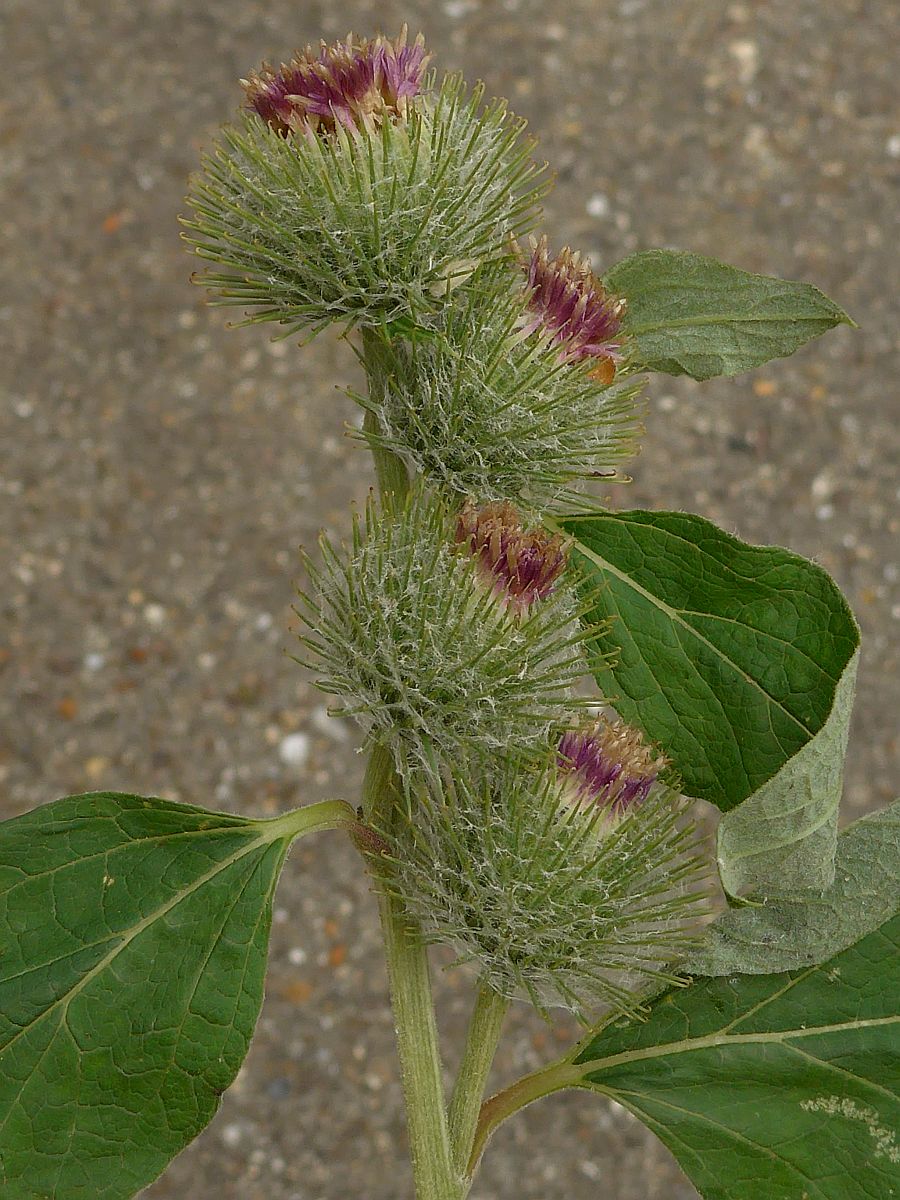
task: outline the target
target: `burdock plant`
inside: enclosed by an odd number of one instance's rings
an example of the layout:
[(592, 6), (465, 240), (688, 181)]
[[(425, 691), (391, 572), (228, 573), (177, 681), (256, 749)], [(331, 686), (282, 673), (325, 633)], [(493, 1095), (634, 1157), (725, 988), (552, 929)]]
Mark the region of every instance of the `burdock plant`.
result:
[[(297, 602), (297, 657), (358, 726), (369, 763), (359, 803), (334, 798), (262, 820), (131, 795), (99, 793), (66, 798), (0, 826), (0, 1193), (13, 1199), (110, 1200), (135, 1195), (209, 1122), (245, 1056), (262, 999), (273, 890), (293, 839), (330, 828), (351, 836), (380, 908), (418, 1200), (463, 1200), (492, 1130), (525, 1105), (564, 1087), (610, 1096), (647, 1122), (709, 1200), (872, 1200), (900, 1193), (900, 1151), (890, 1049), (900, 984), (896, 952), (896, 808), (836, 830), (859, 631), (838, 589), (820, 568), (779, 547), (745, 545), (696, 515), (612, 509), (598, 497), (638, 448), (641, 390), (649, 374), (731, 375), (785, 354), (849, 317), (813, 287), (753, 275), (680, 250), (640, 252), (600, 273), (581, 255), (535, 236), (546, 178), (516, 117), (456, 76), (436, 77), (422, 39), (402, 34), (314, 47), (246, 76), (244, 110), (211, 149), (191, 186), (186, 238), (211, 268), (198, 278), (217, 301), (306, 338), (334, 324), (356, 349), (367, 378), (360, 437), (372, 452), (377, 490), (343, 542), (325, 539), (305, 561), (308, 582)], [(585, 1036), (558, 1058), (485, 1099), (487, 1079), (509, 1004), (532, 1004), (548, 1022), (564, 1009), (582, 1021)], [(431, 945), (446, 946), (472, 986), (473, 1013), (457, 1079), (446, 1087), (428, 969)]]

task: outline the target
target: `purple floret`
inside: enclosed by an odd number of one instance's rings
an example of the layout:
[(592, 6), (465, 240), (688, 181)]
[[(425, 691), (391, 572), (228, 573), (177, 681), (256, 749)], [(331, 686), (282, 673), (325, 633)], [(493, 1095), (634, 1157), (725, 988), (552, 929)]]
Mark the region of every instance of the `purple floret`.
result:
[(513, 506), (505, 502), (489, 504), (480, 509), (468, 502), (461, 511), (457, 525), (456, 540), (476, 558), (483, 575), (495, 591), (513, 607), (520, 610), (529, 608), (535, 601), (548, 599), (567, 563), (568, 548), (563, 538), (540, 529), (526, 530)]
[(655, 756), (638, 731), (621, 723), (602, 719), (590, 727), (566, 732), (560, 741), (558, 753), (558, 766), (566, 781), (573, 786), (578, 804), (594, 804), (608, 809), (612, 815), (622, 816), (629, 808), (646, 800), (666, 760)]
[(286, 136), (292, 132), (333, 132), (339, 125), (351, 131), (368, 127), (384, 119), (402, 119), (405, 115), (407, 101), (421, 92), (424, 70), (429, 60), (421, 34), (408, 46), (405, 25), (399, 37), (393, 40), (382, 38), (355, 40), (351, 34), (345, 42), (328, 45), (323, 42), (317, 54), (310, 46), (276, 70), (266, 65), (243, 82), (249, 107), (273, 128)]
[(546, 238), (542, 238), (534, 247), (528, 267), (528, 306), (532, 315), (526, 326), (526, 332), (543, 331), (551, 336), (554, 345), (558, 345), (565, 358), (576, 361), (592, 358), (598, 359), (598, 377), (609, 383), (622, 356), (621, 326), (625, 303), (620, 299), (610, 296), (579, 255), (565, 247), (556, 258), (550, 258)]

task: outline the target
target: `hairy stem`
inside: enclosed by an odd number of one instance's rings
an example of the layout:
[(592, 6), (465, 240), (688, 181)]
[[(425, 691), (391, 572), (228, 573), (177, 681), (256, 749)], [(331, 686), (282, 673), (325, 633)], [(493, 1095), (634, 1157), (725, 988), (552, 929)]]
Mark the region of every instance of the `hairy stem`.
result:
[[(459, 1176), (453, 1165), (426, 946), (413, 923), (403, 911), (401, 902), (381, 884), (379, 888), (379, 903), (391, 997), (406, 1105), (409, 1137), (417, 1200), (459, 1200), (463, 1193)], [(363, 811), (379, 825), (390, 822), (390, 810), (396, 800), (393, 764), (389, 752), (378, 744), (372, 750), (364, 784)]]
[[(461, 1200), (465, 1190), (453, 1163), (427, 951), (415, 922), (375, 873), (387, 968), (406, 1106), (409, 1140), (417, 1200)], [(363, 789), (362, 807), (365, 820), (379, 830), (390, 831), (399, 798), (395, 768), (389, 751), (377, 743), (371, 751)], [(389, 450), (372, 445), (377, 482), (382, 502), (390, 495), (401, 500), (409, 491), (408, 471), (399, 457)], [(373, 399), (382, 396), (387, 383), (380, 366), (378, 334), (363, 330), (363, 356)], [(378, 426), (373, 414), (366, 412), (366, 429), (374, 432)]]
[(460, 1175), (465, 1176), (488, 1076), (499, 1041), (504, 1019), (509, 1006), (509, 1000), (484, 984), (479, 987), (468, 1031), (464, 1053), (454, 1089), (449, 1110), (449, 1126), (454, 1163)]
[[(409, 491), (409, 477), (407, 469), (401, 458), (389, 449), (370, 443), (379, 491), (382, 501), (390, 494), (397, 500), (402, 500)], [(382, 342), (378, 334), (371, 330), (362, 331), (362, 356), (365, 364), (371, 398), (379, 402), (384, 396), (388, 383), (382, 364)], [(378, 420), (374, 414), (366, 410), (363, 427), (365, 433), (374, 434), (379, 432)]]

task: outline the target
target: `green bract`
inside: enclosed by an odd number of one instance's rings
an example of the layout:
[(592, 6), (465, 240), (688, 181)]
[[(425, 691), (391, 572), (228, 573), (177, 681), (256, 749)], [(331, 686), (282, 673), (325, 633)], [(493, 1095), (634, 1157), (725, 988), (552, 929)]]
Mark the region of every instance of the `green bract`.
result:
[(321, 674), (318, 687), (346, 700), (340, 712), (356, 717), (374, 740), (390, 745), (400, 770), (429, 761), (432, 749), (444, 761), (454, 761), (461, 751), (533, 753), (552, 730), (568, 721), (573, 707), (572, 688), (585, 671), (575, 606), (568, 590), (561, 587), (523, 613), (513, 613), (483, 580), (473, 559), (454, 545), (454, 521), (442, 503), (419, 488), (404, 505), (382, 511), (370, 503), (364, 525), (356, 519), (351, 547), (338, 549), (323, 537), (321, 566), (307, 561), (314, 594), (302, 595), (298, 614), (309, 629), (301, 639), (309, 652), (310, 666)]
[(502, 995), (526, 997), (541, 1010), (557, 1005), (584, 1014), (602, 1005), (629, 1012), (639, 1008), (642, 990), (673, 979), (673, 966), (700, 933), (699, 921), (707, 909), (703, 859), (684, 805), (668, 788), (658, 787), (645, 802), (631, 807), (615, 827), (605, 831), (603, 808), (570, 809), (561, 801), (560, 778), (552, 760), (540, 771), (522, 771), (520, 764), (456, 764), (441, 786), (414, 791), (394, 844), (396, 886), (408, 909), (421, 922), (427, 939), (455, 946), (461, 962), (473, 962), (488, 985)]
[(595, 361), (568, 362), (547, 336), (525, 333), (527, 296), (524, 273), (507, 267), (483, 269), (456, 292), (437, 320), (407, 341), (384, 343), (378, 364), (387, 385), (378, 394), (362, 399), (375, 425), (365, 433), (371, 444), (400, 454), (408, 465), (448, 492), (487, 500), (517, 498), (536, 509), (546, 508), (569, 497), (580, 484), (604, 474), (636, 453), (640, 427), (637, 398), (640, 384), (623, 370), (624, 381), (605, 386), (590, 375)]
[(195, 217), (187, 223), (188, 237), (201, 257), (220, 263), (227, 270), (205, 273), (199, 280), (219, 294), (221, 303), (260, 307), (253, 319), (285, 323), (289, 334), (305, 328), (314, 332), (332, 321), (371, 326), (433, 312), (441, 297), (483, 261), (508, 256), (510, 238), (534, 224), (537, 201), (545, 189), (543, 168), (531, 161), (532, 142), (523, 136), (523, 122), (510, 114), (502, 101), (483, 102), (483, 87), (467, 93), (460, 76), (447, 76), (439, 90), (410, 100), (405, 120), (384, 120), (379, 129), (281, 135), (253, 115), (245, 115), (240, 125), (228, 127), (193, 183), (189, 198)]

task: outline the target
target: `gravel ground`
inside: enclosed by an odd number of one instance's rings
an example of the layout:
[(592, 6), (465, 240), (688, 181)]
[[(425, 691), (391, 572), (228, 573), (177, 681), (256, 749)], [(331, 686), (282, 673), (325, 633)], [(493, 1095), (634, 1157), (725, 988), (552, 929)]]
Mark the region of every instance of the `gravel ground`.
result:
[[(302, 352), (257, 330), (232, 332), (192, 286), (175, 219), (200, 149), (240, 101), (235, 79), (259, 62), (321, 35), (421, 26), (441, 64), (484, 79), (528, 118), (559, 173), (545, 221), (552, 240), (582, 246), (601, 268), (639, 247), (679, 246), (822, 287), (860, 322), (750, 376), (699, 386), (662, 377), (653, 381), (647, 446), (617, 503), (697, 510), (749, 540), (787, 544), (830, 569), (851, 600), (866, 637), (844, 799), (848, 819), (891, 800), (897, 789), (900, 478), (894, 351), (900, 134), (894, 54), (900, 24), (895, 0), (746, 0), (576, 0), (550, 7), (536, 0), (451, 0), (398, 4), (224, 0), (3, 0), (0, 51), (6, 88), (0, 108), (0, 217), (6, 260), (0, 303), (2, 625), (0, 629), (0, 806), (7, 817), (62, 794), (110, 787), (263, 815), (330, 794), (353, 795), (360, 775), (353, 730), (326, 719), (322, 698), (285, 654), (298, 545), (348, 526), (348, 501), (370, 485), (367, 457), (342, 434), (355, 411), (340, 389), (360, 382), (349, 349), (326, 334)], [(267, 1001), (249, 1060), (210, 1128), (145, 1196), (227, 1200), (395, 1200), (411, 1190), (374, 907), (351, 850), (332, 833), (294, 851), (278, 894)], [(687, 1200), (696, 1195), (665, 1150), (624, 1111), (584, 1097), (560, 1096), (527, 1111), (495, 1137), (473, 1196), (481, 1200), (578, 1200), (603, 1194), (606, 1200)], [(553, 1055), (558, 1035), (522, 1008), (510, 1018), (498, 1081)], [(442, 1020), (452, 1040), (465, 1023), (465, 979), (448, 972), (439, 981)]]

